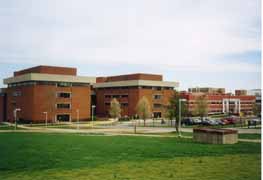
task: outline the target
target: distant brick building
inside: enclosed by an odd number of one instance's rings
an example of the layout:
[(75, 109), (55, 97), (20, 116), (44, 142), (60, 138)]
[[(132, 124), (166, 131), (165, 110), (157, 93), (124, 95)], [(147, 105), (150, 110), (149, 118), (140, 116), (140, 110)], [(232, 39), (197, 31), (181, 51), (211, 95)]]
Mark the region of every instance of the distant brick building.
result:
[(22, 110), (18, 112), (18, 117), (21, 121), (36, 122), (45, 122), (45, 116), (44, 112), (48, 113), (48, 122), (61, 121), (74, 121), (78, 118), (81, 120), (87, 120), (90, 118), (91, 88), (91, 84), (97, 80), (93, 77), (85, 77), (77, 76), (77, 72), (76, 68), (55, 67), (49, 66), (38, 66), (20, 71), (14, 72), (14, 76), (3, 80), (5, 85), (6, 83), (8, 86), (4, 93), (6, 97), (6, 120), (12, 122), (14, 121), (14, 109), (19, 108)]
[(97, 82), (94, 86), (97, 101), (96, 102), (97, 105), (96, 112), (98, 116), (108, 116), (109, 114), (110, 103), (113, 98), (115, 98), (120, 102), (122, 111), (122, 116), (132, 116), (136, 115), (136, 106), (139, 100), (144, 96), (148, 99), (154, 117), (164, 117), (164, 106), (168, 104), (169, 100), (173, 93), (175, 87), (179, 87), (177, 82), (171, 82), (163, 81), (162, 75), (148, 74), (130, 74), (128, 75), (115, 76), (105, 77), (98, 77)]
[(244, 91), (236, 91), (237, 94), (234, 95), (230, 93), (226, 94), (227, 93), (221, 93), (217, 91), (206, 91), (208, 92), (202, 91), (204, 92), (181, 92), (181, 97), (187, 100), (187, 104), (188, 110), (192, 115), (196, 107), (196, 101), (199, 96), (205, 96), (207, 100), (208, 104), (208, 114), (214, 114), (229, 113), (238, 114), (242, 112), (246, 114), (252, 114), (252, 109), (255, 102), (255, 96), (248, 95), (244, 95)]

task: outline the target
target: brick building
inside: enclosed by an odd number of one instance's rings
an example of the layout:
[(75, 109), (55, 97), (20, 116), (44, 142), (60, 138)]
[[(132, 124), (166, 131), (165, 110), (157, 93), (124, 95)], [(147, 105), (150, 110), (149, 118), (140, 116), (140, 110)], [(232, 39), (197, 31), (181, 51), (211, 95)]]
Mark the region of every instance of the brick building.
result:
[(136, 115), (136, 106), (139, 100), (144, 96), (148, 99), (154, 117), (162, 117), (164, 114), (164, 110), (163, 106), (168, 104), (170, 98), (174, 91), (174, 88), (179, 86), (177, 82), (171, 82), (163, 81), (162, 75), (148, 74), (131, 74), (127, 75), (116, 76), (104, 77), (97, 77), (97, 83), (93, 86), (95, 90), (96, 94), (96, 103), (97, 105), (96, 112), (98, 116), (108, 116), (109, 113), (110, 103), (113, 98), (115, 98), (120, 102), (122, 111), (121, 114), (123, 116), (132, 116)]
[[(46, 117), (44, 112), (47, 112), (48, 121), (53, 122), (58, 120), (63, 121), (74, 121), (77, 119), (82, 120), (86, 120), (90, 118), (91, 94), (91, 84), (96, 82), (96, 77), (87, 77), (77, 76), (77, 69), (75, 68), (56, 67), (48, 66), (38, 66), (20, 71), (14, 72), (14, 76), (3, 80), (4, 82), (8, 86), (0, 98), (5, 97), (6, 105), (6, 115), (5, 119), (10, 122), (14, 122), (14, 109), (18, 108), (22, 110), (17, 113), (18, 118), (22, 121), (33, 122), (44, 122)], [(1, 102), (0, 104), (0, 112), (1, 110)]]
[[(181, 97), (187, 100), (187, 104), (188, 110), (192, 115), (196, 106), (196, 101), (199, 96), (205, 96), (207, 100), (208, 104), (208, 114), (218, 114), (227, 113), (238, 114), (242, 112), (246, 114), (252, 114), (252, 109), (255, 102), (255, 96), (248, 95), (247, 96), (243, 90), (237, 90), (235, 95), (234, 95), (230, 93), (222, 93), (226, 91), (224, 89), (220, 88), (223, 90), (218, 91), (214, 91), (208, 90), (210, 91), (194, 92), (181, 92)], [(214, 89), (218, 89), (219, 88), (214, 88)]]
[(5, 89), (0, 89), (0, 122), (4, 121), (6, 118), (6, 94), (4, 93), (5, 91)]

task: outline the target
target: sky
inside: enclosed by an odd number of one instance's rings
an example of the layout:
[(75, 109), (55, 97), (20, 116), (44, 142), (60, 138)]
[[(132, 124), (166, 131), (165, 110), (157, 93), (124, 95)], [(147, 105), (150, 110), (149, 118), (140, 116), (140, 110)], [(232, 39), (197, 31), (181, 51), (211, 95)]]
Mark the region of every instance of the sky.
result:
[[(102, 76), (132, 73), (155, 73), (163, 75), (164, 80), (171, 81), (176, 81), (180, 83), (180, 91), (192, 87), (224, 87), (230, 91), (237, 89), (250, 89), (261, 88), (261, 0), (110, 0), (24, 0), (0, 1), (0, 79), (12, 76), (13, 71), (38, 65), (49, 65), (77, 67), (79, 75), (90, 76)], [(3, 82), (0, 80), (0, 87), (4, 87)]]

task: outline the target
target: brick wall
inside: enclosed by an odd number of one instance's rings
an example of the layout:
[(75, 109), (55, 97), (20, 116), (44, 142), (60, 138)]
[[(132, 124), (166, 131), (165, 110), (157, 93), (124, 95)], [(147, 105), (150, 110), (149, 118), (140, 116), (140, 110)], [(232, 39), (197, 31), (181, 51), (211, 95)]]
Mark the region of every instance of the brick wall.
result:
[(98, 82), (96, 83), (107, 82), (124, 81), (129, 80), (148, 80), (157, 81), (161, 81), (163, 80), (162, 75), (149, 74), (145, 74), (137, 73), (139, 74), (134, 74), (124, 75), (116, 76), (102, 77), (98, 77), (96, 81)]
[(62, 67), (48, 66), (37, 66), (32, 68), (26, 69), (19, 71), (14, 72), (14, 76), (16, 76), (29, 73), (38, 73), (51, 74), (68, 75), (73, 75), (73, 76), (77, 75), (77, 69), (75, 68)]
[[(57, 114), (70, 114), (71, 118), (73, 121), (77, 119), (77, 114), (76, 110), (79, 109), (79, 116), (80, 120), (88, 120), (90, 117), (90, 86), (86, 87), (58, 87), (50, 85), (37, 85), (33, 86), (22, 87), (10, 88), (7, 89), (7, 120), (13, 122), (14, 120), (13, 110), (16, 108), (20, 108), (22, 112), (18, 112), (18, 117), (21, 119), (27, 120), (35, 122), (45, 122), (45, 116), (42, 112), (48, 112), (48, 121), (50, 122), (55, 121)], [(71, 92), (71, 98), (57, 98), (56, 93), (59, 92)], [(67, 103), (71, 104), (71, 109), (57, 109), (56, 106), (57, 103)], [(21, 92), (21, 96), (13, 96), (14, 92)]]

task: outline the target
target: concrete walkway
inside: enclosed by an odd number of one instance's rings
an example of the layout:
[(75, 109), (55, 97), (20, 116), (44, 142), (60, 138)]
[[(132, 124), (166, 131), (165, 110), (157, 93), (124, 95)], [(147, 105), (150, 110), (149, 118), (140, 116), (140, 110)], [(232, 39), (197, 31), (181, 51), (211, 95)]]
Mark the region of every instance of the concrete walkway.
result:
[[(23, 129), (15, 130), (0, 130), (0, 134), (2, 132), (33, 132), (38, 133), (36, 132), (43, 133), (80, 133), (83, 135), (93, 135), (120, 136), (134, 136), (155, 137), (177, 137), (174, 135), (170, 135), (165, 133), (170, 133), (175, 131), (175, 128), (171, 128), (145, 127), (141, 127), (137, 128), (136, 132), (138, 133), (134, 134), (134, 128), (132, 127), (119, 128), (114, 127), (108, 128), (99, 129), (101, 128), (81, 129), (71, 129), (55, 128), (37, 127), (33, 127), (21, 125), (18, 125), (18, 127)], [(262, 129), (248, 129), (234, 128), (239, 130), (239, 133), (251, 133), (260, 134), (261, 131), (257, 131)], [(248, 142), (261, 143), (261, 139), (239, 139), (239, 141), (244, 142)], [(192, 128), (182, 128), (182, 132), (192, 132)], [(182, 136), (182, 138), (193, 138), (190, 136)], [(231, 129), (233, 128), (228, 128)]]

